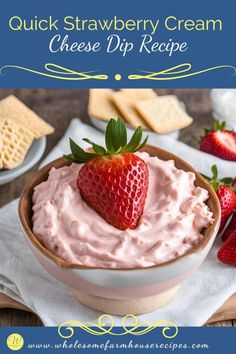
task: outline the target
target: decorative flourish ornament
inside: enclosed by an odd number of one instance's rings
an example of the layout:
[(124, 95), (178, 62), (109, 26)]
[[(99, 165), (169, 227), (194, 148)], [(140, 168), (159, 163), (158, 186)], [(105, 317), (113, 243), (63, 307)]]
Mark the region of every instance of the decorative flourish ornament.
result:
[(113, 329), (115, 328), (114, 323), (114, 319), (112, 315), (106, 314), (102, 314), (98, 319), (97, 323), (89, 322), (82, 322), (74, 320), (68, 321), (61, 324), (58, 328), (58, 332), (61, 337), (67, 339), (73, 337), (74, 333), (74, 328), (78, 327), (89, 333), (93, 335), (100, 335), (109, 334), (115, 336), (121, 336), (129, 334), (137, 336), (143, 335), (153, 330), (158, 327), (162, 327), (162, 334), (165, 338), (170, 339), (176, 337), (178, 333), (178, 329), (177, 325), (172, 322), (165, 320), (160, 320), (152, 323), (146, 322), (140, 322), (137, 316), (129, 314), (122, 318), (121, 324), (122, 332), (114, 332)]
[(198, 71), (192, 72), (191, 73), (192, 67), (193, 66), (189, 63), (184, 63), (173, 67), (156, 72), (153, 72), (141, 71), (145, 74), (130, 74), (128, 77), (129, 80), (137, 80), (141, 79), (154, 80), (164, 81), (169, 80), (176, 80), (185, 78), (198, 75), (203, 74), (207, 72), (222, 69), (229, 69), (233, 70), (233, 75), (236, 75), (236, 67), (229, 65), (221, 65), (203, 69)]
[(6, 65), (0, 68), (0, 74), (4, 76), (3, 71), (7, 69), (17, 69), (29, 72), (34, 74), (51, 78), (55, 79), (71, 81), (88, 80), (92, 79), (101, 80), (107, 80), (108, 76), (104, 74), (90, 74), (94, 72), (95, 71), (80, 72), (52, 63), (46, 63), (44, 67), (45, 68), (45, 72), (41, 71), (39, 71), (24, 67), (15, 65)]

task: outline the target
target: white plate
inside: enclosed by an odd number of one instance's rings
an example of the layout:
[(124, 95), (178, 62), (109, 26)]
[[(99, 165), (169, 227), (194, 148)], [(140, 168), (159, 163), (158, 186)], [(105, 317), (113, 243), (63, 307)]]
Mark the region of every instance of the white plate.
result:
[[(107, 122), (97, 119), (93, 117), (90, 117), (92, 124), (98, 129), (104, 132), (105, 132), (107, 124)], [(175, 131), (164, 135), (170, 137), (176, 140), (179, 138), (179, 130)], [(159, 135), (160, 134), (150, 131), (150, 132), (148, 131), (149, 134), (155, 134)], [(130, 129), (134, 130), (134, 129), (128, 126)]]
[(41, 137), (33, 142), (31, 146), (23, 163), (22, 163), (17, 167), (11, 170), (6, 170), (0, 171), (0, 185), (6, 184), (7, 183), (13, 180), (27, 171), (31, 168), (39, 161), (43, 154), (45, 150), (46, 146), (46, 137)]

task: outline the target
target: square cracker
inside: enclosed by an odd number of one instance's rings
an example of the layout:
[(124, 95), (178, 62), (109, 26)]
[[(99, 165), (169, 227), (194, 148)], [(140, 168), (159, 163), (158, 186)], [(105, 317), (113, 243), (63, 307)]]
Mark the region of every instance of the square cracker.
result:
[(139, 112), (154, 131), (160, 134), (164, 134), (180, 129), (184, 128), (188, 126), (192, 123), (193, 119), (184, 111), (179, 101), (175, 96), (168, 95), (166, 96), (158, 96), (155, 98), (148, 100), (137, 102), (136, 107)]
[(88, 112), (91, 117), (94, 117), (102, 120), (107, 121), (112, 118), (116, 118), (120, 116), (120, 113), (114, 104), (111, 99), (113, 95), (114, 91), (110, 89), (90, 89), (89, 91), (89, 95)]
[(158, 95), (151, 89), (121, 89), (123, 90), (113, 93), (113, 100), (115, 104), (120, 111), (125, 120), (134, 128), (136, 128), (141, 125), (145, 129), (151, 128), (145, 121), (136, 109), (135, 105), (138, 101), (143, 100), (150, 99), (155, 97)]
[(1, 146), (0, 155), (0, 168), (11, 169), (17, 166), (22, 163), (34, 139), (33, 133), (29, 130), (19, 125), (10, 119), (6, 118), (5, 119), (1, 118), (0, 121), (0, 148)]
[(47, 123), (28, 107), (16, 97), (12, 95), (0, 100), (0, 119), (8, 118), (21, 126), (25, 127), (33, 133), (34, 138), (39, 138), (46, 135), (54, 133), (54, 128)]

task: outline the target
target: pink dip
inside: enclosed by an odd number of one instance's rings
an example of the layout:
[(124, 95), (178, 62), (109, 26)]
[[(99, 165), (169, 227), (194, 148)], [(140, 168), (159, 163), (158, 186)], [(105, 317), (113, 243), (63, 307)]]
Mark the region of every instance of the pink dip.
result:
[(155, 157), (151, 157), (146, 153), (137, 153), (146, 163), (149, 169), (149, 187), (143, 214), (136, 229), (122, 231), (109, 224), (84, 202), (76, 185), (78, 172), (82, 165), (74, 164), (70, 166), (57, 169), (52, 168), (49, 174), (48, 180), (35, 187), (33, 198), (33, 232), (44, 245), (55, 254), (72, 263), (95, 267), (122, 268), (146, 267), (160, 264), (183, 255), (190, 249), (201, 241), (203, 236), (200, 232), (212, 222), (212, 213), (204, 202), (208, 199), (208, 192), (202, 188), (194, 186), (195, 174), (191, 172), (185, 172), (176, 168), (173, 161), (164, 161)]

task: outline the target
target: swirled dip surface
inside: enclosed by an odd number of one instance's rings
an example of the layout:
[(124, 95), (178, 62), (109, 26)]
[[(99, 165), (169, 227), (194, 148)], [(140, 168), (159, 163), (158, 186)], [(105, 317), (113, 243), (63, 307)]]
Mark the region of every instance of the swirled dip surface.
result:
[(146, 267), (159, 264), (181, 256), (203, 239), (202, 230), (212, 222), (212, 214), (205, 202), (208, 198), (208, 192), (202, 188), (194, 186), (195, 174), (191, 172), (185, 172), (176, 168), (173, 161), (164, 161), (155, 157), (151, 157), (146, 153), (137, 153), (147, 164), (149, 171), (149, 186), (143, 214), (136, 229), (122, 231), (109, 224), (85, 203), (76, 185), (78, 173), (82, 165), (74, 164), (70, 166), (57, 169), (52, 168), (49, 174), (48, 180), (35, 187), (33, 195), (33, 232), (43, 245), (57, 255), (70, 262), (82, 265), (97, 267), (120, 268)]

